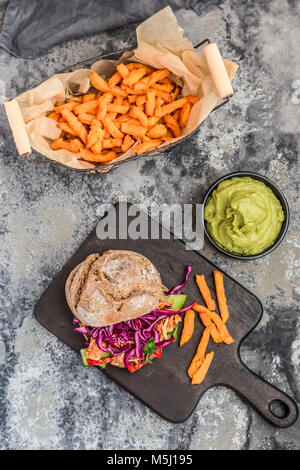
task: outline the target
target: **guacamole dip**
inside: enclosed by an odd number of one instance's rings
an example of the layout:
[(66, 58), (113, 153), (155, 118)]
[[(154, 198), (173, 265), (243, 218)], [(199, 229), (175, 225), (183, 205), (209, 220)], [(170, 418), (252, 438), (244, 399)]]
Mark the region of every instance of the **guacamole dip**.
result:
[(264, 251), (274, 244), (280, 232), (284, 218), (284, 213), (280, 202), (271, 189), (263, 182), (250, 177), (234, 177), (220, 183), (212, 193), (205, 207), (204, 214), (207, 230), (216, 243), (226, 251), (246, 256), (258, 254)]

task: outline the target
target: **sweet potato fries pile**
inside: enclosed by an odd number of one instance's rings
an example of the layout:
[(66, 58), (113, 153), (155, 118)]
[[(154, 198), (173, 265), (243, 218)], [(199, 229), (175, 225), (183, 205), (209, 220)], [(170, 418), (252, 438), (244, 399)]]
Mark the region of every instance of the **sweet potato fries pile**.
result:
[(55, 150), (64, 149), (78, 154), (78, 158), (94, 163), (106, 164), (126, 152), (137, 142), (134, 151), (138, 154), (142, 154), (158, 147), (165, 142), (175, 137), (180, 137), (182, 133), (182, 128), (186, 126), (192, 106), (200, 99), (196, 96), (181, 97), (181, 89), (175, 82), (170, 79), (171, 72), (166, 69), (156, 70), (144, 64), (132, 62), (126, 65), (122, 63), (116, 66), (116, 71), (107, 81), (94, 71), (90, 71), (90, 79), (95, 92), (73, 97), (63, 103), (57, 103), (53, 110), (48, 117), (57, 121), (61, 132), (60, 137), (51, 143), (51, 148)]
[(196, 275), (196, 282), (206, 305), (194, 304), (193, 310), (189, 310), (185, 313), (184, 324), (181, 337), (180, 346), (182, 346), (190, 340), (193, 334), (194, 328), (195, 311), (199, 313), (200, 318), (205, 328), (201, 338), (195, 355), (188, 369), (188, 375), (192, 380), (191, 384), (199, 384), (204, 380), (214, 356), (214, 352), (206, 352), (210, 337), (216, 343), (232, 344), (234, 340), (231, 336), (225, 324), (229, 317), (229, 313), (225, 293), (223, 279), (223, 274), (218, 270), (213, 271), (214, 277), (216, 294), (219, 308), (220, 316), (213, 310), (216, 310), (216, 304), (212, 297), (206, 282), (204, 275)]

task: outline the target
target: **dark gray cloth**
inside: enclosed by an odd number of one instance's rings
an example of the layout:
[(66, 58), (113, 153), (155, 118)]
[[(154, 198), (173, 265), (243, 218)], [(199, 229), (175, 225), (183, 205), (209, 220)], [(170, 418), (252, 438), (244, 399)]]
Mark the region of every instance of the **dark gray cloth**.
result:
[(4, 19), (2, 32), (0, 36), (0, 46), (17, 57), (33, 58), (46, 53), (49, 48), (62, 42), (98, 33), (123, 26), (123, 25), (142, 21), (169, 4), (174, 11), (180, 8), (190, 8), (199, 13), (205, 11), (209, 6), (217, 4), (221, 1), (213, 0), (79, 0), (11, 0), (8, 5)]

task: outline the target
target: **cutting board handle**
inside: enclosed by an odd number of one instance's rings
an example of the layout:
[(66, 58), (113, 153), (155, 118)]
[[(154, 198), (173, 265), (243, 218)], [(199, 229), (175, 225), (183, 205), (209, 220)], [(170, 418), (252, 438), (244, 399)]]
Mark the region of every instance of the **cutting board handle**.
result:
[[(267, 420), (275, 426), (283, 428), (290, 426), (296, 421), (298, 414), (298, 409), (296, 404), (288, 395), (258, 376), (253, 372), (247, 368), (239, 358), (239, 362), (235, 363), (234, 368), (234, 373), (230, 374), (227, 368), (227, 373), (224, 378), (223, 384), (231, 388), (247, 401)], [(273, 405), (277, 402), (280, 406), (281, 410), (285, 410), (284, 417), (278, 417), (270, 410), (270, 405), (273, 401)]]

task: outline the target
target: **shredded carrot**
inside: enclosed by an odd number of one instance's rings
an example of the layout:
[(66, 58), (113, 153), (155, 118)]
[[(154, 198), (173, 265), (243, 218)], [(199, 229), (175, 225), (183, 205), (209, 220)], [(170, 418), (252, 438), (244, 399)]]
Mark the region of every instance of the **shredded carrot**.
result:
[[(223, 321), (225, 324), (229, 317), (229, 313), (227, 303), (225, 292), (223, 279), (223, 275), (220, 271), (214, 270), (213, 273), (214, 274), (215, 286), (219, 310)], [(209, 310), (213, 310), (215, 309), (211, 309)]]
[(195, 373), (203, 363), (205, 356), (206, 349), (208, 344), (211, 333), (212, 327), (211, 325), (206, 328), (205, 329), (203, 333), (198, 346), (197, 351), (188, 369), (188, 375), (192, 378)]
[(193, 310), (187, 310), (184, 317), (184, 324), (181, 336), (180, 344), (180, 348), (181, 347), (190, 340), (193, 334), (194, 329), (194, 325), (195, 313)]
[(212, 299), (211, 294), (206, 282), (205, 277), (202, 273), (202, 275), (197, 274), (196, 277), (196, 282), (200, 291), (201, 294), (209, 310), (214, 311), (216, 308), (216, 304), (214, 300)]
[(200, 384), (204, 379), (207, 373), (214, 356), (214, 352), (209, 352), (205, 357), (205, 358), (199, 369), (197, 370), (193, 376), (191, 384)]

